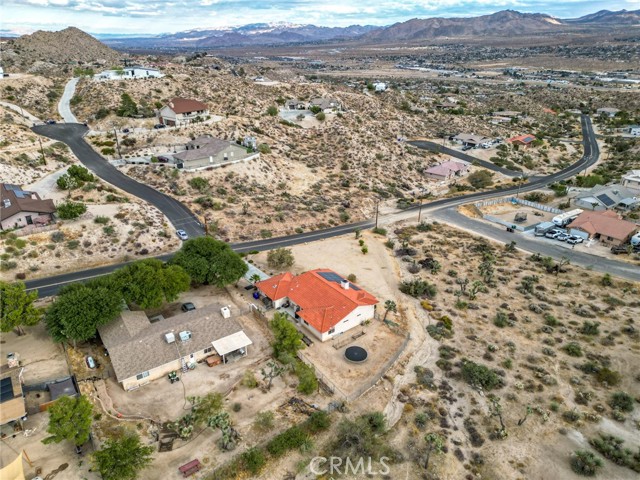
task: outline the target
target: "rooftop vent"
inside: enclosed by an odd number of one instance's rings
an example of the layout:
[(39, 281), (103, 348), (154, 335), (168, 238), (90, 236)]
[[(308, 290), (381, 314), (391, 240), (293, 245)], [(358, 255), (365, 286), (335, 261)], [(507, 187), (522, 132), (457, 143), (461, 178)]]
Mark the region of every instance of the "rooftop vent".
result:
[(231, 314), (229, 306), (225, 306), (221, 308), (221, 313), (224, 319), (230, 318)]
[(174, 333), (170, 332), (165, 334), (165, 339), (168, 344), (174, 343), (175, 341), (175, 337)]
[(183, 331), (179, 333), (180, 340), (183, 342), (185, 342), (192, 338), (192, 333), (189, 331)]
[(341, 287), (346, 290), (348, 290), (350, 285), (348, 280), (342, 280), (340, 283)]

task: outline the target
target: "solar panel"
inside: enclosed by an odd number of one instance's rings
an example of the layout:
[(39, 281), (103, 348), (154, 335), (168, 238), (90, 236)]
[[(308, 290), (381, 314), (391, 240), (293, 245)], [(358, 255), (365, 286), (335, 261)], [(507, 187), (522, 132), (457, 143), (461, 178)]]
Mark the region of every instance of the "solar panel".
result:
[(595, 197), (600, 200), (605, 206), (609, 207), (615, 204), (615, 201), (605, 194), (602, 194)]
[(5, 378), (0, 381), (0, 403), (10, 400), (14, 398), (13, 387), (11, 378)]
[[(328, 281), (333, 282), (340, 284), (342, 282), (346, 280), (337, 274), (333, 272), (318, 272), (318, 276), (319, 275), (323, 278)], [(356, 291), (360, 291), (360, 288), (351, 283), (350, 284), (350, 288)]]

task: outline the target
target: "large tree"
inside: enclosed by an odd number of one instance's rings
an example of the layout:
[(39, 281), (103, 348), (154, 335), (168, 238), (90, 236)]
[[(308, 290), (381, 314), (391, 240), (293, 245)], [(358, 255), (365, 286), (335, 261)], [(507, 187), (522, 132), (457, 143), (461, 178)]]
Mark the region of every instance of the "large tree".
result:
[(278, 248), (268, 252), (267, 258), (267, 262), (270, 267), (276, 269), (282, 269), (290, 267), (293, 265), (295, 260), (291, 249), (282, 248)]
[(176, 300), (179, 294), (189, 289), (191, 279), (188, 273), (179, 265), (168, 265), (157, 259), (148, 259), (139, 261), (118, 270), (111, 277), (114, 287), (121, 291), (126, 303), (133, 303), (143, 309), (160, 307), (164, 301), (170, 302)]
[(93, 454), (93, 461), (95, 466), (100, 473), (103, 480), (134, 480), (140, 471), (148, 466), (152, 461), (152, 454), (155, 448), (151, 446), (144, 446), (141, 442), (139, 436), (134, 432), (128, 432), (118, 438), (114, 438), (107, 440), (102, 448)]
[(114, 320), (122, 309), (122, 294), (105, 280), (98, 280), (86, 284), (76, 283), (65, 287), (61, 290), (57, 299), (46, 312), (45, 319), (49, 332), (56, 341), (84, 341), (92, 338), (96, 335), (98, 327)]
[(27, 292), (24, 283), (20, 282), (11, 283), (5, 282), (0, 282), (0, 330), (3, 332), (8, 332), (15, 328), (19, 335), (24, 335), (24, 326), (32, 326), (37, 324), (41, 319), (43, 313), (41, 309), (35, 307), (33, 303), (38, 297), (37, 290)]
[(248, 270), (247, 265), (237, 253), (232, 250), (228, 244), (209, 237), (201, 237), (185, 241), (182, 247), (174, 256), (173, 263), (182, 267), (190, 276), (193, 283), (200, 284), (212, 284), (218, 287), (223, 287), (239, 280)]
[(46, 444), (53, 443), (58, 443), (64, 440), (68, 440), (73, 442), (77, 446), (84, 444), (89, 438), (92, 420), (92, 416), (93, 404), (83, 395), (76, 397), (64, 396), (60, 398), (48, 409), (49, 417), (49, 425), (46, 431), (51, 435), (41, 441)]
[(297, 351), (304, 347), (302, 340), (302, 335), (288, 318), (287, 313), (276, 312), (273, 319), (269, 324), (275, 338), (275, 340), (272, 345), (275, 357), (283, 362), (287, 356), (295, 357)]

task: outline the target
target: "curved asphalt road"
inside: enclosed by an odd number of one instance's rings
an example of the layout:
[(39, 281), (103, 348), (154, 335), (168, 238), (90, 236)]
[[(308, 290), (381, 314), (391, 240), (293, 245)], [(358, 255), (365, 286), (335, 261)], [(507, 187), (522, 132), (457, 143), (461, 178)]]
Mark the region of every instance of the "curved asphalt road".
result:
[(73, 152), (85, 166), (103, 180), (123, 190), (148, 202), (160, 210), (176, 228), (185, 230), (189, 236), (194, 237), (203, 235), (204, 231), (197, 218), (187, 207), (177, 200), (162, 193), (147, 185), (140, 183), (125, 175), (92, 149), (86, 142), (83, 137), (88, 130), (86, 126), (76, 123), (40, 125), (32, 128), (34, 132), (65, 143), (70, 147)]
[[(423, 205), (423, 212), (433, 212), (434, 216), (468, 229), (504, 242), (517, 239), (520, 247), (526, 250), (543, 253), (558, 258), (569, 255), (574, 263), (592, 267), (597, 270), (602, 271), (633, 280), (640, 280), (640, 272), (636, 266), (580, 252), (570, 251), (557, 245), (542, 243), (520, 236), (514, 237), (512, 233), (506, 238), (504, 232), (494, 227), (459, 214), (454, 207), (473, 201), (512, 194), (518, 191), (518, 186), (498, 190), (482, 192), (446, 199), (437, 200)], [(232, 244), (233, 249), (240, 252), (260, 251), (310, 242), (350, 233), (357, 229), (366, 229), (374, 226), (374, 221), (370, 219), (361, 222), (287, 236)], [(571, 177), (595, 163), (599, 157), (599, 149), (592, 128), (590, 118), (584, 114), (581, 119), (583, 136), (584, 155), (578, 162), (561, 171), (546, 177), (532, 179), (520, 187), (520, 192), (535, 190), (551, 183)], [(28, 281), (26, 284), (28, 289), (38, 289), (40, 296), (54, 295), (65, 284), (85, 280), (109, 273), (126, 264), (118, 264)], [(88, 150), (94, 155), (94, 159), (102, 169), (109, 167), (106, 171), (110, 174), (114, 171), (132, 183), (132, 194), (145, 198), (139, 191), (144, 188), (150, 188), (134, 181), (123, 175), (99, 156), (80, 138), (78, 147), (84, 145), (79, 158)], [(414, 215), (420, 206), (416, 205), (406, 210), (380, 218), (380, 222), (386, 223)], [(157, 258), (168, 260), (173, 255), (167, 254)], [(60, 136), (56, 138), (65, 141), (69, 137)], [(61, 128), (57, 127), (53, 132), (59, 132)]]

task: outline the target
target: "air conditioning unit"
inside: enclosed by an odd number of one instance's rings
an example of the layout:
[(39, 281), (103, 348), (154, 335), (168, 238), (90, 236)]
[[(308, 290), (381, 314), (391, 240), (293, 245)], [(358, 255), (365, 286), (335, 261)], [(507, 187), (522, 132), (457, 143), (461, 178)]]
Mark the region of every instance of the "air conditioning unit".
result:
[(180, 340), (183, 342), (185, 342), (192, 338), (192, 333), (189, 331), (183, 331), (179, 333)]
[(165, 339), (168, 344), (174, 343), (175, 341), (175, 337), (174, 333), (170, 332), (165, 334)]
[(221, 308), (221, 313), (224, 319), (230, 318), (231, 314), (230, 309), (228, 306), (225, 306)]
[(349, 281), (347, 280), (341, 280), (340, 284), (342, 289), (348, 290), (349, 288)]

